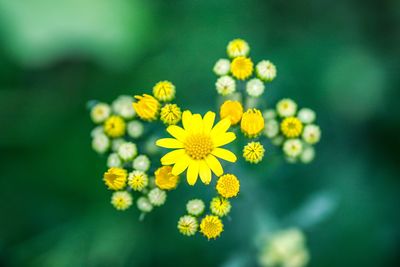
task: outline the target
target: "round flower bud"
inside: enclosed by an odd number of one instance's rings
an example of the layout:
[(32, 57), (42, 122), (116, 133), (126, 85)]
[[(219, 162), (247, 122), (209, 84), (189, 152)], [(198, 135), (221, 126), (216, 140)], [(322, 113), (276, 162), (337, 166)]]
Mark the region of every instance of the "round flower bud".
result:
[(97, 103), (91, 110), (90, 115), (93, 122), (97, 124), (100, 123), (104, 122), (110, 115), (111, 114), (111, 110), (108, 104), (104, 103)]
[(283, 117), (287, 117), (294, 116), (296, 113), (297, 109), (297, 105), (293, 100), (289, 99), (281, 99), (277, 104), (276, 108), (279, 115), (279, 116)]
[(230, 42), (229, 43), (227, 47), (227, 53), (229, 57), (234, 58), (240, 56), (245, 56), (249, 54), (250, 48), (248, 44), (245, 40), (241, 39), (235, 39)]
[(178, 123), (181, 119), (181, 117), (182, 113), (180, 107), (175, 104), (166, 104), (165, 106), (161, 108), (160, 117), (160, 119), (164, 124), (169, 125), (174, 125)]
[(215, 74), (219, 76), (223, 76), (228, 74), (230, 70), (230, 61), (227, 59), (219, 59), (215, 64), (213, 70)]
[(248, 78), (252, 75), (253, 71), (253, 63), (250, 58), (249, 58), (241, 56), (239, 57), (234, 58), (231, 64), (231, 72), (233, 76), (234, 77), (239, 80), (244, 80)]
[(210, 209), (212, 213), (220, 217), (226, 216), (230, 212), (231, 208), (231, 204), (230, 203), (227, 199), (219, 197), (214, 197), (211, 202), (210, 205)]
[(280, 127), (283, 134), (285, 136), (288, 138), (295, 138), (301, 135), (303, 129), (303, 125), (301, 121), (296, 117), (287, 117), (281, 122), (281, 126)]
[(162, 166), (155, 171), (155, 183), (158, 188), (165, 190), (171, 190), (176, 188), (179, 181), (179, 176), (173, 175), (172, 172), (172, 167), (170, 166)]
[(257, 76), (261, 79), (265, 81), (271, 81), (276, 77), (277, 71), (275, 65), (269, 61), (265, 60), (263, 60), (256, 65), (256, 70)]
[(231, 126), (236, 124), (240, 121), (243, 114), (243, 109), (242, 104), (238, 101), (227, 100), (221, 105), (220, 110), (220, 115), (221, 119), (228, 118), (229, 118), (231, 122)]
[(100, 134), (104, 134), (104, 131), (103, 126), (96, 126), (96, 127), (92, 129), (91, 133), (91, 137), (93, 138), (97, 135)]
[(243, 149), (243, 157), (244, 157), (246, 161), (256, 164), (262, 161), (264, 154), (265, 150), (263, 146), (260, 142), (249, 142)]
[(133, 118), (135, 114), (135, 110), (133, 108), (132, 104), (134, 99), (130, 96), (126, 95), (122, 95), (117, 98), (117, 99), (113, 101), (112, 106), (114, 113), (124, 118), (125, 119), (129, 119)]
[(275, 119), (277, 115), (275, 110), (273, 109), (268, 109), (263, 112), (263, 116), (265, 120), (270, 120)]
[(308, 124), (313, 123), (315, 121), (316, 115), (314, 111), (308, 108), (303, 108), (299, 110), (297, 116), (303, 123)]
[(121, 144), (118, 149), (118, 154), (122, 160), (127, 161), (128, 161), (134, 158), (137, 154), (137, 149), (136, 144), (135, 144), (131, 142), (126, 142), (122, 144)]
[(125, 210), (129, 208), (132, 204), (132, 197), (128, 192), (124, 191), (117, 191), (119, 192), (114, 192), (111, 199), (111, 204), (118, 210)]
[(301, 152), (300, 158), (301, 162), (306, 163), (306, 164), (312, 162), (315, 156), (315, 150), (312, 146), (308, 146), (304, 148), (302, 154)]
[(153, 188), (148, 194), (148, 198), (151, 204), (155, 206), (160, 206), (164, 204), (166, 200), (167, 195), (166, 192), (158, 188)]
[(232, 94), (236, 89), (236, 83), (234, 79), (232, 77), (228, 76), (223, 76), (219, 78), (218, 79), (215, 85), (216, 85), (216, 89), (218, 93), (219, 94), (224, 96)]
[(129, 136), (133, 138), (137, 138), (141, 137), (144, 131), (144, 127), (142, 123), (139, 121), (132, 121), (127, 124), (127, 131)]
[(150, 168), (150, 162), (149, 158), (145, 155), (140, 155), (136, 157), (133, 162), (133, 167), (136, 171), (137, 170), (145, 172)]
[(111, 168), (112, 167), (120, 167), (122, 166), (122, 162), (117, 153), (112, 153), (108, 156), (107, 161), (107, 167)]
[(137, 191), (141, 191), (147, 186), (149, 181), (148, 177), (145, 173), (141, 171), (136, 170), (130, 173), (129, 172), (128, 180), (128, 184), (133, 190)]
[(125, 134), (126, 126), (125, 122), (122, 117), (114, 115), (111, 115), (104, 123), (104, 131), (109, 137), (114, 138), (122, 137)]
[(111, 167), (105, 172), (103, 176), (103, 180), (108, 188), (112, 190), (120, 190), (124, 188), (126, 184), (127, 176), (127, 172), (125, 169), (117, 167)]
[(283, 149), (284, 153), (289, 157), (293, 157), (294, 158), (298, 156), (302, 153), (303, 147), (302, 142), (298, 139), (289, 139), (284, 142)]
[(153, 88), (153, 94), (159, 101), (166, 102), (171, 101), (175, 96), (175, 87), (171, 82), (167, 81), (159, 81)]
[(192, 216), (188, 215), (184, 215), (186, 216), (183, 216), (179, 219), (177, 227), (180, 233), (187, 236), (194, 236), (198, 229), (198, 223), (196, 218)]
[(240, 188), (240, 183), (238, 179), (235, 175), (231, 174), (227, 174), (220, 176), (217, 182), (216, 188), (218, 193), (225, 198), (227, 198), (236, 197), (239, 192)]
[(264, 91), (265, 87), (263, 82), (259, 79), (256, 78), (249, 80), (246, 85), (246, 90), (248, 95), (254, 97), (258, 97), (262, 95)]
[(144, 94), (142, 96), (136, 95), (135, 97), (137, 101), (133, 103), (133, 107), (136, 112), (136, 113), (142, 120), (147, 121), (151, 121), (156, 120), (160, 109), (160, 104), (157, 99), (150, 95)]
[(110, 145), (110, 141), (108, 137), (104, 134), (97, 134), (92, 140), (92, 147), (96, 152), (101, 154), (106, 152), (109, 149)]
[(275, 119), (271, 119), (266, 121), (265, 126), (264, 132), (265, 136), (269, 138), (273, 138), (277, 136), (279, 133), (279, 125), (278, 121), (274, 120)]
[(244, 113), (243, 113), (241, 121), (241, 129), (242, 131), (247, 137), (251, 138), (256, 137), (261, 133), (264, 128), (264, 119), (261, 113), (258, 109), (249, 109)]
[(302, 137), (305, 142), (309, 144), (315, 144), (319, 142), (320, 141), (321, 133), (319, 126), (312, 124), (308, 125), (306, 125), (303, 132)]
[(137, 207), (140, 211), (145, 212), (147, 213), (152, 211), (153, 207), (149, 200), (145, 197), (141, 196), (143, 197), (139, 197), (136, 204), (137, 204)]
[(187, 212), (192, 215), (197, 216), (201, 215), (204, 212), (205, 206), (204, 202), (200, 199), (194, 199), (189, 201), (188, 201), (186, 205)]
[(116, 138), (118, 139), (114, 139), (111, 141), (112, 145), (112, 150), (116, 152), (117, 152), (120, 146), (125, 143), (125, 139), (121, 138)]
[(218, 216), (210, 215), (206, 215), (202, 220), (200, 224), (200, 231), (203, 235), (209, 239), (216, 238), (222, 233), (223, 229), (223, 225), (221, 220)]

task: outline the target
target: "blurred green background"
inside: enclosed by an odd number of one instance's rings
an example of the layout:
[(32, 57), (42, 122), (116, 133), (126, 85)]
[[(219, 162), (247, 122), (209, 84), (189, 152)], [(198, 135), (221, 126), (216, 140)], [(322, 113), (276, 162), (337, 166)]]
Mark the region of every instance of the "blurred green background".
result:
[[(396, 0), (339, 1), (321, 0), (270, 1), (206, 0), (201, 1), (81, 0), (0, 0), (0, 149), (1, 153), (0, 208), (0, 266), (227, 266), (254, 266), (257, 258), (257, 239), (272, 221), (280, 227), (298, 226), (305, 230), (311, 257), (310, 266), (400, 266), (399, 162), (400, 140), (398, 136), (400, 128), (398, 106), (400, 79), (400, 2)], [(260, 167), (242, 167), (241, 176), (243, 187), (240, 198), (233, 202), (232, 221), (226, 222), (224, 235), (216, 241), (181, 236), (176, 229), (177, 218), (184, 214), (184, 202), (198, 193), (193, 189), (183, 188), (169, 194), (167, 204), (147, 216), (144, 223), (138, 222), (139, 213), (134, 208), (124, 213), (116, 212), (109, 203), (110, 196), (100, 179), (105, 168), (105, 160), (90, 149), (90, 131), (92, 127), (85, 105), (90, 98), (110, 102), (121, 94), (133, 94), (149, 90), (159, 80), (169, 79), (177, 86), (178, 104), (202, 112), (209, 107), (210, 99), (217, 96), (214, 86), (216, 78), (212, 72), (214, 62), (225, 55), (226, 44), (237, 36), (249, 41), (253, 60), (269, 59), (278, 67), (278, 78), (269, 86), (265, 96), (270, 106), (282, 97), (292, 97), (302, 106), (314, 108), (323, 132), (321, 143), (317, 145), (317, 159), (310, 165), (285, 164), (283, 160), (269, 159), (268, 152), (274, 149), (267, 145), (267, 159)]]

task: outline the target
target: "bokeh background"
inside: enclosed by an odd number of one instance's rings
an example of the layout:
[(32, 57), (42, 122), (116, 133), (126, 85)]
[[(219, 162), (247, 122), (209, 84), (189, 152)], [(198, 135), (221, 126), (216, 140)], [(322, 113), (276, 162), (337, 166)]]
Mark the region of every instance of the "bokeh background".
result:
[[(0, 266), (227, 266), (254, 266), (257, 261), (257, 240), (272, 223), (281, 227), (297, 226), (304, 230), (311, 255), (310, 266), (400, 266), (399, 181), (400, 122), (398, 108), (400, 80), (400, 2), (396, 0), (368, 1), (326, 0), (265, 1), (213, 0), (194, 1), (94, 0), (0, 0), (0, 227)], [(200, 111), (205, 111), (216, 96), (212, 66), (217, 59), (225, 56), (226, 42), (238, 37), (246, 39), (251, 45), (254, 60), (269, 59), (278, 67), (278, 77), (267, 90), (265, 97), (271, 106), (282, 97), (292, 97), (302, 106), (311, 107), (316, 111), (323, 131), (322, 140), (317, 146), (317, 159), (310, 165), (285, 164), (284, 160), (268, 159), (268, 152), (274, 149), (267, 145), (267, 159), (261, 166), (241, 168), (243, 185), (241, 196), (233, 204), (232, 221), (226, 223), (224, 235), (216, 241), (181, 236), (176, 229), (177, 218), (184, 213), (184, 202), (206, 188), (191, 189), (185, 188), (169, 194), (167, 204), (150, 214), (143, 223), (138, 221), (139, 212), (133, 209), (121, 214), (109, 205), (109, 195), (100, 179), (105, 168), (105, 160), (90, 149), (90, 131), (92, 127), (85, 104), (91, 98), (109, 102), (121, 94), (133, 94), (149, 90), (159, 80), (171, 80), (177, 85), (178, 104)]]

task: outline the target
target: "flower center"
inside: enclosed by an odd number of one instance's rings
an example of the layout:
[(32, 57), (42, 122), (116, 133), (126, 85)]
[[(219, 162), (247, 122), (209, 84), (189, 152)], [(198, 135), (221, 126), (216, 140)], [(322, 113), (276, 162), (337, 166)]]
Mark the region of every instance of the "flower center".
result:
[(209, 136), (202, 134), (194, 134), (189, 136), (188, 136), (185, 142), (185, 150), (188, 155), (194, 159), (197, 160), (203, 159), (211, 153), (213, 149), (213, 144), (211, 139), (210, 136)]

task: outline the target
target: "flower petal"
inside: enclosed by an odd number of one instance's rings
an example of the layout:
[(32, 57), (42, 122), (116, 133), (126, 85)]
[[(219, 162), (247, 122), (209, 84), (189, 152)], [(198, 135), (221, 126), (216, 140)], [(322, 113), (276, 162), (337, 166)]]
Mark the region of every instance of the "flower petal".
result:
[(206, 162), (203, 160), (202, 159), (199, 163), (199, 174), (202, 182), (207, 185), (211, 182), (211, 170), (208, 166)]
[(184, 129), (186, 130), (190, 130), (190, 122), (192, 117), (192, 113), (188, 110), (185, 110), (182, 114), (182, 124)]
[(156, 141), (156, 145), (161, 147), (168, 148), (183, 148), (184, 146), (182, 142), (177, 140), (178, 139), (170, 138), (163, 138)]
[(224, 133), (228, 130), (231, 125), (231, 122), (229, 118), (225, 118), (217, 123), (211, 131), (211, 135), (218, 135), (222, 133)]
[(201, 117), (200, 114), (194, 114), (192, 117), (190, 124), (190, 128), (191, 132), (198, 133), (203, 131), (203, 122)]
[(217, 136), (213, 135), (213, 143), (215, 147), (217, 147), (225, 145), (231, 142), (236, 139), (236, 135), (232, 132), (229, 132), (220, 134)]
[(184, 154), (180, 156), (180, 157), (176, 162), (171, 171), (173, 175), (179, 175), (186, 170), (188, 166), (191, 161), (189, 157), (185, 154)]
[(170, 165), (175, 163), (179, 161), (181, 156), (185, 155), (185, 150), (183, 149), (177, 149), (179, 150), (174, 150), (164, 155), (161, 159), (162, 166), (163, 165)]
[(206, 113), (203, 118), (204, 129), (204, 133), (209, 133), (211, 130), (213, 126), (215, 119), (215, 113), (210, 111)]
[(187, 176), (187, 182), (191, 185), (193, 186), (196, 182), (198, 177), (199, 171), (199, 161), (193, 160), (192, 160), (189, 165), (188, 167)]
[(212, 170), (215, 175), (219, 177), (220, 176), (223, 174), (223, 169), (220, 163), (216, 158), (216, 157), (212, 155), (208, 155), (205, 160), (206, 160), (208, 167)]
[(220, 158), (230, 162), (236, 162), (237, 158), (235, 154), (228, 150), (223, 148), (215, 148), (212, 152), (213, 155)]
[(175, 125), (172, 125), (167, 128), (167, 132), (169, 133), (178, 140), (182, 142), (184, 142), (186, 138), (187, 134), (187, 133), (184, 129), (180, 127)]

